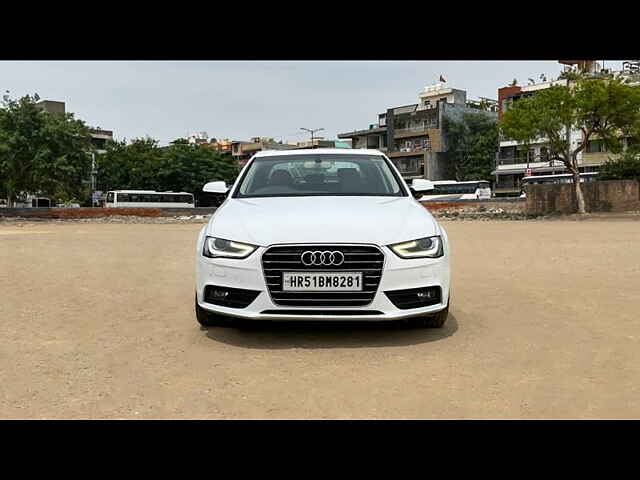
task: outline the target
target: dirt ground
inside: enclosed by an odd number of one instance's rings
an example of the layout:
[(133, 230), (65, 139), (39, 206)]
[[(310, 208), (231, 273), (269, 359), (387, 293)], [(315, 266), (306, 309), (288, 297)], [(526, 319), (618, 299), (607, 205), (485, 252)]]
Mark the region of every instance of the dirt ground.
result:
[(640, 418), (640, 221), (621, 219), (576, 221), (443, 221), (453, 247), (453, 306), (447, 326), (439, 330), (412, 329), (395, 324), (284, 324), (243, 329), (225, 328), (200, 329), (193, 315), (194, 245), (200, 224), (171, 224), (0, 223), (0, 418), (619, 418)]

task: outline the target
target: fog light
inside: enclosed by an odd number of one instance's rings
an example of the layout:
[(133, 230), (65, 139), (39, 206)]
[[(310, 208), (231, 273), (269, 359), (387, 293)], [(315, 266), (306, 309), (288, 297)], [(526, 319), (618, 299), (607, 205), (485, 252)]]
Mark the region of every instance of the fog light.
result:
[(228, 296), (229, 292), (225, 290), (223, 290), (215, 289), (214, 291), (213, 289), (212, 296), (215, 298), (223, 298), (227, 296)]
[(421, 291), (417, 293), (418, 298), (423, 299), (432, 298), (435, 296), (435, 292), (434, 292), (431, 290), (424, 290), (426, 291)]

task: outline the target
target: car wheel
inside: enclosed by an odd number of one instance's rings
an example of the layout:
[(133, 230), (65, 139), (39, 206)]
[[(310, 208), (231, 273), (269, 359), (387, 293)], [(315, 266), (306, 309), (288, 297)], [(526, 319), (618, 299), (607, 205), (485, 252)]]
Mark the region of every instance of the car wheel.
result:
[(413, 320), (414, 326), (424, 328), (442, 328), (447, 320), (450, 302), (450, 297), (447, 304), (447, 307), (434, 315), (419, 317)]
[(195, 308), (196, 318), (199, 324), (204, 327), (228, 326), (228, 322), (226, 318), (221, 316), (216, 315), (207, 311), (199, 306), (197, 300), (197, 294), (195, 300)]

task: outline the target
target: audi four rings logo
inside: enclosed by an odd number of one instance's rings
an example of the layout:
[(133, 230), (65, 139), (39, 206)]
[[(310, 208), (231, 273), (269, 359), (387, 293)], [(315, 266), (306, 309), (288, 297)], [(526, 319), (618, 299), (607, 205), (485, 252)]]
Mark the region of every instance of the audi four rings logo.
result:
[(302, 263), (306, 266), (313, 266), (311, 265), (320, 266), (322, 265), (327, 266), (334, 265), (336, 266), (341, 265), (344, 261), (344, 254), (339, 251), (306, 251), (302, 253), (301, 258)]

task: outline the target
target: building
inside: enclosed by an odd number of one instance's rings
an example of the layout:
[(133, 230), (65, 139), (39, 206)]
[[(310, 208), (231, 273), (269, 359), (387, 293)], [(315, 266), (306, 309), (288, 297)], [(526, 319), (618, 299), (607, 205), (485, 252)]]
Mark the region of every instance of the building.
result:
[(65, 115), (65, 102), (56, 101), (48, 100), (42, 100), (38, 102), (37, 101), (36, 106), (45, 111), (49, 113), (55, 113)]
[[(189, 135), (187, 138), (188, 143), (190, 144), (201, 145), (205, 145), (210, 143), (210, 141), (207, 132), (203, 131), (199, 132)], [(212, 139), (213, 142), (216, 139)]]
[(99, 127), (94, 128), (90, 128), (89, 131), (92, 139), (92, 143), (98, 154), (99, 153), (106, 153), (106, 146), (107, 142), (113, 140), (113, 131), (108, 130), (104, 130)]
[[(106, 142), (113, 139), (113, 131), (101, 129), (99, 126), (95, 128), (90, 128), (89, 131), (92, 139), (92, 143), (98, 152), (102, 154), (106, 147)], [(66, 111), (66, 107), (65, 102), (47, 100), (43, 100), (36, 103), (36, 106), (49, 113), (65, 115)]]
[(264, 150), (288, 150), (297, 148), (297, 145), (286, 144), (277, 142), (272, 138), (259, 137), (255, 137), (248, 141), (235, 141), (231, 142), (231, 154), (238, 162), (241, 167), (245, 165), (247, 162), (256, 152)]
[[(530, 144), (529, 148), (525, 151), (521, 142), (501, 137), (494, 171), (495, 179), (493, 191), (496, 196), (512, 196), (519, 195), (521, 191), (521, 180), (526, 175), (543, 175), (569, 173), (561, 161), (551, 161), (548, 157), (548, 140), (541, 138)], [(536, 83), (532, 82), (525, 86), (511, 85), (498, 89), (498, 114), (500, 121), (512, 104), (520, 99), (532, 95), (539, 91), (558, 85), (566, 86), (569, 82), (564, 78)], [(613, 155), (609, 152), (605, 152), (601, 141), (595, 138), (588, 142), (586, 149), (578, 154), (579, 172), (591, 172), (598, 171), (600, 166)], [(608, 70), (602, 68), (600, 63), (590, 60), (562, 60), (558, 62), (565, 66), (565, 71), (579, 71), (595, 77), (612, 73)], [(625, 62), (626, 68), (620, 73), (627, 78), (633, 80), (638, 76), (638, 66), (640, 62)], [(582, 139), (582, 134), (580, 130), (575, 129), (570, 132), (570, 139), (573, 146), (577, 145)], [(632, 85), (640, 85), (639, 77)]]
[(212, 148), (221, 153), (231, 153), (232, 149), (232, 141), (228, 139), (219, 140), (212, 138), (208, 146)]
[[(96, 176), (97, 174), (95, 158), (95, 154), (101, 154), (106, 153), (106, 143), (113, 140), (113, 131), (108, 130), (104, 130), (99, 127), (89, 128), (89, 133), (91, 137), (91, 142), (96, 152), (91, 152), (92, 158), (91, 177), (89, 182), (91, 186), (91, 202), (93, 206), (98, 206), (103, 192), (96, 190)], [(36, 103), (36, 106), (49, 113), (54, 114), (59, 114), (63, 115), (67, 112), (65, 102), (47, 100), (43, 100)]]
[(338, 134), (339, 139), (351, 139), (353, 148), (376, 149), (386, 153), (399, 170), (405, 179), (426, 178), (433, 180), (447, 180), (447, 150), (446, 133), (443, 127), (445, 118), (460, 119), (466, 113), (486, 115), (497, 120), (497, 102), (489, 99), (467, 101), (466, 91), (453, 88), (447, 88), (442, 83), (426, 86), (418, 95), (419, 103), (390, 108), (386, 112), (378, 114), (378, 123), (369, 125), (368, 129)]
[(235, 141), (231, 142), (231, 151), (233, 156), (241, 166), (245, 165), (249, 158), (259, 151), (266, 150), (290, 150), (316, 148), (352, 148), (349, 142), (337, 140), (327, 140), (321, 137), (315, 137), (312, 145), (311, 141), (293, 142), (276, 142), (273, 138), (255, 137), (248, 141)]
[(325, 148), (344, 148), (351, 149), (351, 143), (337, 140), (327, 140), (321, 137), (316, 137), (318, 138), (314, 138), (313, 143), (309, 140), (295, 143), (295, 149)]

